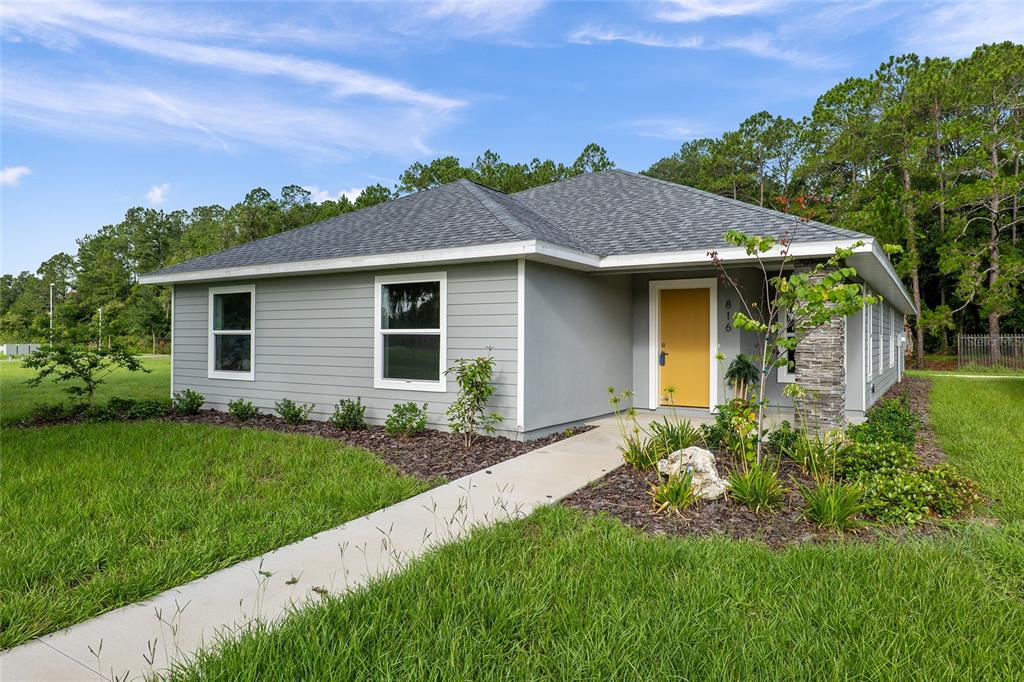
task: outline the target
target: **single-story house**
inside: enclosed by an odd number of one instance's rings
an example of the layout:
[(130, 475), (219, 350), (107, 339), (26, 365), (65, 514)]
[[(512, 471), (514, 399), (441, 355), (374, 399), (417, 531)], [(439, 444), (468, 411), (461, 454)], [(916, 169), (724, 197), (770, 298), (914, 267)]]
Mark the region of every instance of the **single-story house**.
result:
[(782, 368), (768, 376), (767, 392), (774, 405), (790, 405), (782, 388), (795, 381), (815, 391), (829, 420), (856, 419), (903, 374), (904, 315), (914, 313), (913, 303), (881, 246), (872, 237), (621, 170), (610, 169), (508, 195), (465, 179), (145, 274), (141, 282), (172, 286), (172, 392), (190, 388), (203, 393), (209, 406), (223, 410), (231, 399), (246, 398), (268, 413), (284, 397), (315, 404), (314, 418), (327, 419), (339, 398), (361, 398), (370, 423), (382, 423), (396, 402), (428, 403), (430, 426), (446, 428), (446, 409), (456, 396), (455, 378), (444, 373), (455, 359), (491, 355), (497, 360), (491, 406), (504, 417), (498, 433), (526, 440), (608, 413), (608, 386), (634, 391), (634, 406), (657, 411), (669, 400), (664, 388), (673, 385), (675, 405), (705, 414), (732, 396), (723, 376), (733, 356), (756, 352), (756, 337), (731, 325), (739, 304), (737, 291), (718, 277), (708, 254), (713, 249), (750, 298), (763, 294), (763, 278), (750, 256), (722, 241), (727, 229), (790, 239), (797, 266), (832, 256), (835, 248), (861, 242), (850, 259), (868, 290), (881, 296), (882, 302), (815, 332), (797, 350), (794, 369)]

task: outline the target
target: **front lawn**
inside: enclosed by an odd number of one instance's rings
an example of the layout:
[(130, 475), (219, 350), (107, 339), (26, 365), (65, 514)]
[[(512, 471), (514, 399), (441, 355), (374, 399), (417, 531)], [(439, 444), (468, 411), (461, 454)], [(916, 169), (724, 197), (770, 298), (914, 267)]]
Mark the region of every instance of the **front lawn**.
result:
[(42, 428), (3, 429), (3, 473), (0, 488), (0, 649), (135, 601), (360, 516), (425, 490), (429, 485), (411, 477), (401, 477), (369, 452), (325, 439), (252, 430), (151, 421), (145, 422), (84, 424)]
[[(62, 391), (60, 386), (51, 380), (44, 381), (39, 387), (30, 387), (24, 383), (35, 375), (35, 371), (24, 367), (20, 361), (0, 359), (0, 394), (2, 398), (0, 405), (0, 424), (11, 424), (27, 417), (35, 404), (65, 402), (70, 400), (67, 394)], [(156, 399), (170, 402), (170, 356), (148, 356), (143, 359), (143, 365), (152, 372), (132, 372), (122, 369), (114, 370), (97, 391), (97, 403), (105, 403), (111, 396), (140, 399)]]
[(373, 678), (491, 679), (1010, 679), (1024, 669), (1024, 523), (1024, 453), (1022, 447), (1024, 391), (1007, 381), (952, 379), (938, 380), (933, 398), (934, 426), (953, 463), (975, 478), (985, 494), (997, 499), (998, 526), (966, 520), (940, 536), (795, 545), (776, 551), (758, 542), (645, 536), (607, 517), (593, 517), (562, 507), (542, 509), (526, 520), (478, 532), (468, 541), (442, 549), (413, 564), (404, 574), (298, 614), (276, 629), (250, 634), (203, 658), (198, 666), (178, 672), (181, 679), (350, 679)]
[(931, 401), (931, 418), (947, 453), (963, 472), (978, 482), (989, 495), (997, 500), (993, 511), (1005, 520), (1024, 521), (1024, 379), (975, 380), (950, 377), (932, 377), (933, 389)]

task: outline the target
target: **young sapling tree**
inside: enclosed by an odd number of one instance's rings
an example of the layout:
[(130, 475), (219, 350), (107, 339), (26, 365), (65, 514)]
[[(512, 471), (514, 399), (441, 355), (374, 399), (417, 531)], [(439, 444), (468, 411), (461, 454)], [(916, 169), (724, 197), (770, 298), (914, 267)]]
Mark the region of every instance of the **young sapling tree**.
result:
[[(728, 271), (716, 252), (708, 253), (723, 278), (736, 292), (743, 309), (734, 314), (733, 327), (757, 334), (760, 347), (760, 357), (756, 359), (762, 377), (758, 385), (756, 462), (761, 463), (763, 453), (766, 379), (770, 370), (790, 364), (789, 355), (808, 334), (837, 316), (844, 317), (859, 311), (867, 304), (879, 302), (880, 298), (865, 294), (861, 285), (854, 281), (857, 271), (844, 262), (864, 242), (857, 242), (846, 248), (837, 247), (832, 256), (801, 271), (792, 271), (794, 259), (790, 252), (791, 240), (747, 235), (739, 230), (729, 230), (723, 237), (728, 244), (743, 248), (748, 256), (754, 258), (761, 271), (764, 287), (764, 296), (750, 301), (743, 295), (743, 288)], [(900, 248), (887, 246), (886, 251), (892, 254)]]
[(104, 383), (107, 376), (118, 368), (149, 373), (149, 369), (143, 366), (139, 357), (120, 345), (115, 344), (110, 347), (93, 349), (69, 343), (45, 345), (25, 359), (23, 366), (37, 370), (36, 376), (25, 382), (31, 386), (38, 386), (49, 377), (62, 386), (62, 390), (74, 398), (80, 399), (85, 398), (90, 406), (94, 406), (94, 395), (97, 388)]

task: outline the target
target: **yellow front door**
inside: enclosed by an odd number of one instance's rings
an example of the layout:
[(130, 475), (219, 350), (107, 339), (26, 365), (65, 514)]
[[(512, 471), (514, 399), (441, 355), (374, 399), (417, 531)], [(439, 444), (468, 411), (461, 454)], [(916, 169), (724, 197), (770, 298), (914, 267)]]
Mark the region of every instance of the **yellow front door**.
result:
[[(710, 377), (710, 290), (705, 288), (689, 289), (664, 289), (660, 291), (660, 314), (658, 352), (661, 404), (692, 407), (709, 407)], [(673, 388), (675, 392), (669, 395), (667, 388)]]

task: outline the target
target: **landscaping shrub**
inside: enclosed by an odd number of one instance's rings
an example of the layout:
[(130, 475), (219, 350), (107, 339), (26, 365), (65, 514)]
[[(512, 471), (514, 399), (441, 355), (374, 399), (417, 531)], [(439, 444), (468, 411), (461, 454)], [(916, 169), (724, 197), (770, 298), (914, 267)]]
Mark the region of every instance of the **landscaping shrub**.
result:
[(916, 524), (926, 517), (950, 517), (967, 510), (980, 500), (972, 482), (960, 475), (950, 465), (939, 465), (922, 469), (864, 474), (859, 480), (864, 486), (864, 500), (868, 515), (884, 524)]
[(833, 477), (837, 472), (837, 459), (840, 451), (843, 447), (842, 432), (829, 432), (823, 435), (813, 434), (802, 431), (793, 431), (794, 436), (789, 444), (783, 447), (782, 455), (800, 465), (804, 472), (813, 477), (818, 478)]
[(361, 405), (361, 399), (357, 398), (355, 400), (347, 399), (339, 400), (330, 419), (331, 422), (336, 428), (344, 430), (359, 430), (367, 428), (367, 424), (365, 420), (365, 406)]
[(716, 448), (723, 447), (729, 435), (733, 430), (733, 420), (740, 415), (744, 401), (734, 400), (727, 403), (716, 405), (715, 420), (713, 424), (702, 424), (701, 429), (701, 434), (708, 448)]
[(395, 404), (384, 425), (385, 431), (389, 434), (395, 436), (412, 436), (423, 432), (426, 428), (428, 403), (424, 403), (421, 407), (413, 402)]
[(297, 425), (307, 420), (315, 406), (312, 404), (301, 404), (289, 398), (285, 398), (275, 403), (275, 410), (279, 416), (283, 418), (288, 424)]
[(855, 441), (879, 443), (896, 442), (912, 448), (915, 444), (917, 432), (921, 426), (920, 419), (911, 411), (905, 397), (883, 399), (867, 411), (867, 421), (863, 424), (852, 426), (848, 431), (850, 438)]
[(784, 454), (785, 450), (793, 445), (795, 441), (802, 432), (802, 430), (794, 428), (789, 421), (784, 421), (768, 434), (767, 444), (771, 450), (777, 454)]
[(459, 389), (457, 397), (447, 410), (448, 424), (452, 433), (463, 435), (465, 445), (470, 446), (479, 431), (489, 434), (494, 434), (496, 425), (502, 421), (502, 416), (496, 412), (486, 413), (486, 404), (496, 389), (491, 382), (495, 362), (493, 357), (478, 357), (474, 359), (459, 358), (445, 374), (454, 373)]
[(651, 487), (650, 494), (653, 500), (655, 511), (659, 513), (669, 510), (679, 513), (696, 503), (697, 497), (692, 484), (693, 474), (690, 469), (683, 473), (670, 475), (667, 480)]
[(671, 420), (664, 418), (660, 421), (655, 421), (650, 424), (651, 440), (650, 446), (656, 451), (657, 459), (665, 458), (670, 453), (690, 447), (701, 440), (701, 431), (688, 420)]
[(128, 407), (125, 413), (128, 418), (135, 419), (146, 419), (157, 418), (165, 416), (168, 411), (168, 407), (165, 401), (154, 399), (135, 399)]
[(916, 466), (918, 462), (917, 457), (909, 447), (903, 444), (894, 442), (856, 442), (840, 450), (836, 472), (843, 478), (853, 480), (865, 474), (893, 473)]
[(28, 422), (33, 423), (37, 422), (43, 423), (60, 421), (71, 418), (83, 412), (88, 406), (82, 403), (38, 403), (32, 407), (27, 419)]
[(654, 446), (651, 440), (646, 438), (639, 432), (625, 434), (620, 449), (625, 463), (639, 470), (646, 470), (653, 469), (661, 457), (658, 448)]
[[(245, 421), (257, 417), (260, 413), (258, 408), (251, 402), (241, 398), (228, 402), (228, 410), (231, 415), (239, 421)], [(299, 421), (303, 420), (300, 417)]]
[(820, 526), (841, 532), (862, 525), (855, 517), (865, 510), (866, 506), (861, 500), (863, 492), (860, 485), (838, 481), (828, 478), (820, 478), (813, 487), (798, 485), (798, 489), (807, 506), (802, 515)]
[(925, 480), (927, 484), (925, 489), (932, 492), (928, 502), (930, 510), (938, 516), (945, 517), (955, 516), (970, 509), (982, 499), (972, 481), (961, 475), (953, 466), (946, 464), (940, 464), (923, 469), (918, 472)]
[(205, 402), (205, 397), (201, 394), (191, 389), (188, 389), (174, 394), (172, 402), (174, 410), (179, 413), (185, 415), (194, 415), (198, 413)]
[(730, 487), (727, 495), (756, 512), (778, 508), (781, 504), (786, 491), (779, 481), (776, 467), (766, 461), (750, 463), (735, 470), (729, 477)]

